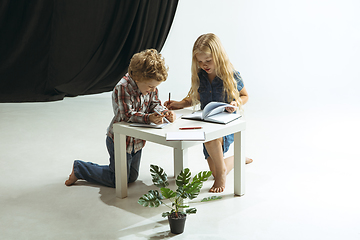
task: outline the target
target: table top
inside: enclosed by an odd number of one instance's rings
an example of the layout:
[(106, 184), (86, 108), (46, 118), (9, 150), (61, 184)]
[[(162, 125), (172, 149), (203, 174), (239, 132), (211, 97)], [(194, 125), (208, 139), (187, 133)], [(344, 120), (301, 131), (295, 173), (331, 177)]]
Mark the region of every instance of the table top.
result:
[[(241, 118), (233, 121), (227, 124), (210, 123), (208, 122), (184, 119), (178, 116), (189, 114), (192, 113), (192, 109), (182, 109), (180, 110), (174, 110), (178, 118), (172, 123), (167, 125), (160, 129), (153, 128), (137, 127), (133, 127), (128, 123), (123, 122), (114, 124), (113, 130), (115, 134), (119, 133), (125, 135), (154, 142), (160, 144), (173, 147), (182, 149), (186, 148), (227, 135), (233, 133), (245, 130), (246, 122)], [(205, 132), (205, 141), (166, 141), (166, 132), (175, 132), (177, 131), (201, 131)], [(203, 129), (191, 130), (179, 130), (180, 127), (188, 127), (191, 126), (199, 126)]]

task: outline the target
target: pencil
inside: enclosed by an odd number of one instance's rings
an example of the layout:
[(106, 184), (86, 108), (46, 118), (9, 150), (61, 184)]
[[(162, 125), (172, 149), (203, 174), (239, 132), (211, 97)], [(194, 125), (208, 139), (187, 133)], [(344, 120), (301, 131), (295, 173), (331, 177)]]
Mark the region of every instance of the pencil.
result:
[[(170, 121), (165, 117), (162, 118), (168, 123), (170, 123)], [(155, 112), (161, 116), (162, 114), (155, 109), (154, 110)]]
[(200, 126), (198, 127), (181, 127), (178, 129), (183, 130), (189, 130), (195, 129), (199, 129), (203, 128)]

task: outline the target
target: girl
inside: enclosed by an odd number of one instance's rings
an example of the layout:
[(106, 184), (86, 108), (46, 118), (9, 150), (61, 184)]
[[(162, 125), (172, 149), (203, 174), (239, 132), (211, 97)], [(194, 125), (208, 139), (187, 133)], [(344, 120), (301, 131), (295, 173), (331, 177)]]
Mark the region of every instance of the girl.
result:
[[(214, 33), (209, 33), (200, 36), (194, 44), (192, 52), (191, 83), (191, 88), (187, 96), (182, 101), (167, 101), (164, 105), (169, 109), (173, 110), (196, 105), (200, 102), (201, 110), (211, 101), (226, 102), (234, 106), (240, 107), (248, 101), (248, 95), (241, 77), (239, 73), (235, 70), (228, 57), (218, 37)], [(208, 163), (209, 167), (213, 174), (215, 181), (209, 192), (223, 192), (225, 188), (226, 176), (234, 167), (234, 160), (233, 156), (224, 159), (224, 153), (228, 151), (230, 145), (234, 140), (233, 134), (204, 143), (203, 151)], [(225, 108), (229, 112), (233, 112), (236, 108)], [(247, 159), (247, 163), (252, 162), (252, 159)]]
[[(149, 49), (136, 54), (131, 59), (127, 74), (120, 80), (113, 90), (112, 99), (114, 116), (108, 128), (106, 143), (110, 158), (110, 165), (100, 165), (89, 162), (84, 162), (79, 160), (75, 160), (73, 166), (73, 170), (65, 184), (69, 186), (73, 184), (79, 179), (83, 179), (90, 182), (100, 184), (111, 187), (115, 187), (115, 169), (113, 124), (119, 122), (127, 122), (150, 123), (161, 124), (164, 116), (154, 113), (154, 108), (162, 103), (158, 98), (158, 91), (157, 87), (161, 82), (165, 81), (168, 75), (164, 60), (161, 55), (154, 49)], [(126, 141), (127, 151), (127, 167), (128, 183), (133, 182), (138, 178), (141, 154), (143, 148), (145, 144), (144, 140), (127, 137)], [(166, 113), (166, 118), (173, 123), (175, 115), (171, 110)]]

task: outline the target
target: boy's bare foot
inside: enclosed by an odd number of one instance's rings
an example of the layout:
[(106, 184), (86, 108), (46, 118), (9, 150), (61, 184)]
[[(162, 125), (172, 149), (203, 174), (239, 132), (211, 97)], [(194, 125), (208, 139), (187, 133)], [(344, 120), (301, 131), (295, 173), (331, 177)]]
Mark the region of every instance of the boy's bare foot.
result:
[(224, 191), (225, 189), (226, 178), (226, 174), (221, 178), (215, 178), (215, 181), (213, 185), (210, 189), (209, 192), (218, 193), (220, 193)]
[(74, 184), (74, 183), (79, 179), (75, 176), (74, 171), (73, 169), (72, 172), (69, 176), (69, 179), (65, 181), (65, 185), (68, 186), (70, 186)]
[(253, 161), (253, 159), (246, 157), (246, 164), (252, 163)]

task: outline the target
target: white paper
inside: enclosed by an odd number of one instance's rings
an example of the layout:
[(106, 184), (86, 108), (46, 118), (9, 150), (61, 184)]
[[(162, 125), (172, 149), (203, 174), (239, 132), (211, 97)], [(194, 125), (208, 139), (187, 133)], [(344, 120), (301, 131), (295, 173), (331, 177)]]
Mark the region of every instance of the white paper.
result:
[(202, 131), (184, 130), (183, 131), (171, 132), (166, 133), (166, 140), (169, 141), (204, 141), (205, 139), (205, 133)]

